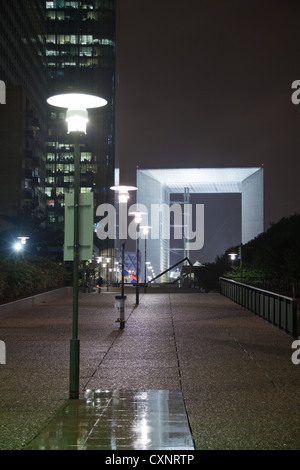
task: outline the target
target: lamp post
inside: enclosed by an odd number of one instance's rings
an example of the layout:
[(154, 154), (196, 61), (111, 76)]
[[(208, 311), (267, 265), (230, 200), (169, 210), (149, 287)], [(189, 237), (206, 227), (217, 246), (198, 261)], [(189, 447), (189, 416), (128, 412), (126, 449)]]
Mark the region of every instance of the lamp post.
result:
[(146, 294), (147, 288), (147, 238), (149, 231), (152, 227), (150, 226), (143, 226), (141, 227), (145, 236), (145, 261), (144, 259), (145, 267), (145, 275), (144, 273), (145, 280), (144, 291)]
[(134, 216), (134, 220), (137, 226), (137, 234), (136, 255), (136, 301), (136, 305), (139, 305), (139, 257), (140, 253), (139, 248), (139, 236), (140, 224), (142, 220), (142, 215), (146, 214), (145, 212), (137, 211), (136, 212), (132, 212), (128, 214)]
[(106, 258), (106, 273), (107, 289), (108, 292), (109, 288), (109, 273), (108, 275), (109, 270), (109, 266), (110, 258)]
[(80, 136), (86, 133), (86, 125), (88, 121), (88, 113), (87, 109), (101, 107), (106, 105), (107, 101), (100, 97), (78, 93), (68, 93), (66, 94), (61, 94), (50, 97), (47, 101), (51, 106), (67, 109), (66, 120), (68, 124), (68, 134), (72, 134), (74, 141), (74, 215), (73, 266), (73, 307), (72, 330), (72, 338), (70, 342), (70, 384), (69, 395), (70, 399), (79, 399), (79, 355), (80, 343), (78, 337), (78, 268), (80, 259), (79, 248), (79, 204), (80, 182)]
[(238, 255), (235, 253), (229, 253), (230, 258), (232, 262), (232, 271), (233, 273), (234, 263), (234, 262)]
[(112, 186), (110, 189), (119, 193), (119, 238), (122, 244), (122, 261), (121, 296), (117, 296), (116, 300), (119, 306), (120, 316), (119, 320), (120, 322), (120, 329), (124, 329), (125, 321), (125, 310), (124, 305), (126, 297), (124, 295), (124, 276), (125, 254), (125, 243), (127, 236), (127, 202), (129, 198), (129, 191), (134, 191), (138, 188), (131, 186), (124, 186), (121, 185), (117, 186)]
[(239, 251), (240, 267), (240, 282), (243, 282), (243, 264), (242, 249), (242, 245), (243, 247), (242, 243), (239, 247)]

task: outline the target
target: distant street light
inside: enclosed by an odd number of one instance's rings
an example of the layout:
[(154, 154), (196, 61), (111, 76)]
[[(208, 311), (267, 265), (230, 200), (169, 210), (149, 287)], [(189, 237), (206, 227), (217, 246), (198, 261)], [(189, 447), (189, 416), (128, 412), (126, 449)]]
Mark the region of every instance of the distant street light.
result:
[(21, 242), (22, 245), (25, 245), (27, 241), (29, 238), (30, 237), (25, 237), (21, 236), (23, 237), (18, 237), (18, 238)]
[(139, 246), (139, 236), (140, 224), (142, 220), (142, 215), (144, 215), (147, 213), (139, 211), (135, 211), (128, 214), (134, 216), (134, 220), (137, 226), (137, 233), (136, 254), (136, 301), (136, 305), (139, 305), (139, 259), (140, 255)]
[(13, 246), (14, 250), (17, 252), (21, 251), (23, 248), (23, 246), (21, 242), (16, 242)]
[(121, 291), (121, 295), (119, 298), (117, 295), (116, 299), (119, 303), (120, 307), (120, 329), (124, 329), (125, 319), (125, 306), (124, 285), (124, 275), (125, 253), (125, 243), (127, 236), (127, 202), (129, 198), (129, 191), (134, 191), (138, 188), (131, 186), (125, 186), (120, 185), (118, 186), (112, 186), (110, 189), (119, 193), (119, 238), (122, 244), (122, 268)]
[(47, 101), (51, 106), (67, 109), (66, 120), (68, 124), (68, 134), (74, 135), (74, 224), (73, 281), (73, 313), (72, 336), (70, 344), (70, 399), (79, 399), (79, 350), (78, 327), (78, 270), (80, 258), (79, 253), (79, 204), (80, 182), (80, 136), (86, 133), (86, 127), (88, 120), (88, 113), (87, 109), (101, 107), (107, 104), (106, 100), (96, 96), (78, 93), (69, 93), (65, 94), (61, 94), (50, 97)]
[(18, 241), (14, 243), (13, 248), (16, 252), (18, 252), (22, 251), (27, 242), (27, 241), (29, 238), (30, 237), (26, 237), (20, 236), (22, 237), (17, 237), (19, 241)]
[(108, 273), (109, 271), (109, 266), (110, 258), (106, 258), (106, 276), (107, 290), (108, 292), (110, 281)]
[(145, 236), (145, 261), (144, 259), (145, 267), (145, 280), (144, 291), (146, 294), (147, 288), (147, 239), (149, 231), (152, 227), (150, 226), (141, 226), (142, 230)]
[(234, 263), (234, 262), (238, 255), (235, 253), (229, 253), (229, 256), (231, 260), (232, 264), (232, 269), (233, 271)]

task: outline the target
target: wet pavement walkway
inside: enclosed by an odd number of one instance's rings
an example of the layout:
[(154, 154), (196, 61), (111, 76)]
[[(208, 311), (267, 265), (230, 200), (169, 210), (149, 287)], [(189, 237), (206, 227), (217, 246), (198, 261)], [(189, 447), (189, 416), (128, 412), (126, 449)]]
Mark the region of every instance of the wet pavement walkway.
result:
[(72, 317), (72, 299), (70, 295), (26, 309), (0, 315), (0, 339), (6, 343), (7, 364), (0, 366), (0, 449), (33, 450), (63, 449), (92, 450), (191, 450), (300, 449), (300, 367), (291, 362), (293, 338), (277, 328), (218, 294), (184, 293), (154, 293), (140, 294), (140, 304), (135, 306), (135, 291), (128, 289), (125, 309), (126, 321), (124, 330), (120, 330), (115, 309), (115, 292), (80, 294), (79, 312), (80, 366), (80, 400), (68, 400), (69, 374), (69, 347)]
[(69, 401), (58, 416), (27, 446), (27, 450), (194, 450), (194, 447), (181, 392), (176, 391), (152, 390), (136, 392), (115, 390), (115, 391), (90, 390), (85, 393), (82, 399)]

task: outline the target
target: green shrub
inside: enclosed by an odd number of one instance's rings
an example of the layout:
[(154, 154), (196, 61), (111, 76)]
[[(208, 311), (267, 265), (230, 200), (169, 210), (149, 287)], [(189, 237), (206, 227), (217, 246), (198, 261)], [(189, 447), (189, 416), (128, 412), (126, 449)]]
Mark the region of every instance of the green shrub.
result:
[(67, 278), (67, 272), (64, 265), (45, 258), (33, 257), (8, 257), (0, 260), (0, 302), (7, 302), (43, 292), (56, 288), (63, 287)]

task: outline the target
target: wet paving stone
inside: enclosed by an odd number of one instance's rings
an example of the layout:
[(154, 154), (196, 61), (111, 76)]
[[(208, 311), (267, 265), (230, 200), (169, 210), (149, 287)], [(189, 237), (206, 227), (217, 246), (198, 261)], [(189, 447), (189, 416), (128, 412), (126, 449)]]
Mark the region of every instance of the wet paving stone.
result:
[(26, 450), (155, 450), (194, 450), (194, 446), (182, 396), (180, 391), (155, 390), (135, 391), (111, 391), (89, 390), (78, 400), (68, 401), (62, 410), (44, 430), (27, 446)]

